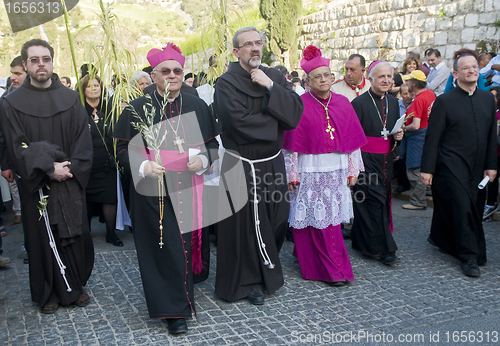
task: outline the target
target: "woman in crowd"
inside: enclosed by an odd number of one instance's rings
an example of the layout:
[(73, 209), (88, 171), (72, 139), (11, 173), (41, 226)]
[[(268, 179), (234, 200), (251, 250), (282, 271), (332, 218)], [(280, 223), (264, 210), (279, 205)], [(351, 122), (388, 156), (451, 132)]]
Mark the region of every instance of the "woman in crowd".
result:
[(143, 71), (137, 71), (133, 73), (132, 77), (131, 84), (136, 86), (142, 91), (147, 87), (152, 84), (152, 81), (150, 75)]
[(403, 75), (407, 75), (411, 73), (413, 71), (417, 69), (420, 64), (420, 63), (418, 59), (414, 57), (409, 57), (403, 62), (402, 73)]
[(91, 134), (94, 149), (92, 172), (86, 190), (87, 209), (89, 224), (93, 215), (98, 215), (103, 217), (106, 225), (106, 242), (111, 243), (115, 246), (123, 246), (123, 242), (118, 237), (115, 232), (116, 217), (117, 209), (117, 177), (116, 166), (113, 153), (112, 130), (110, 124), (110, 119), (106, 117), (107, 111), (106, 103), (102, 101), (103, 89), (101, 81), (98, 76), (91, 77), (87, 75), (80, 80), (80, 84), (84, 91), (85, 99), (85, 107), (89, 116), (89, 127)]

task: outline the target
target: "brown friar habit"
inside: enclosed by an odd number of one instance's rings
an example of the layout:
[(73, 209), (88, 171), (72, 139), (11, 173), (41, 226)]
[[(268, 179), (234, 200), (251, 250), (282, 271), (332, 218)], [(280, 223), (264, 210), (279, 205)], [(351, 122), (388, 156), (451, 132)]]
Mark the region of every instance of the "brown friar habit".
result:
[[(160, 249), (158, 178), (154, 177), (139, 178), (139, 167), (145, 159), (140, 152), (145, 150), (144, 143), (137, 130), (131, 123), (140, 121), (133, 114), (130, 107), (126, 107), (115, 126), (113, 136), (119, 140), (117, 150), (119, 163), (130, 177), (130, 188), (131, 204), (130, 213), (144, 292), (149, 313), (151, 318), (189, 318), (195, 311), (193, 291), (193, 283), (204, 280), (208, 276), (209, 254), (209, 234), (202, 235), (201, 254), (202, 270), (193, 276), (192, 248), (198, 246), (198, 232), (192, 232), (193, 195), (185, 189), (192, 186), (192, 177), (195, 173), (186, 170), (180, 171), (166, 170), (164, 174), (167, 192), (164, 198), (163, 229), (163, 245)], [(211, 148), (215, 154), (219, 146), (214, 137), (219, 134), (218, 126), (206, 103), (198, 97), (181, 92), (175, 100), (165, 106), (165, 114), (179, 135), (184, 140), (183, 149), (187, 152), (189, 148), (200, 148), (201, 154), (208, 157), (209, 164), (218, 157), (210, 156)], [(156, 90), (147, 95), (132, 101), (131, 105), (141, 119), (146, 120), (144, 110), (146, 105), (155, 109), (154, 124), (158, 124), (165, 120), (159, 102), (164, 100)], [(168, 132), (160, 150), (176, 151), (177, 147), (173, 145), (173, 131), (165, 121), (161, 129)], [(201, 133), (194, 131), (199, 126)], [(181, 234), (181, 229), (189, 231)], [(181, 121), (179, 125), (173, 122)], [(154, 155), (148, 160), (154, 160)], [(164, 166), (169, 162), (162, 162)]]
[[(352, 247), (368, 255), (379, 255), (397, 251), (397, 246), (391, 232), (391, 182), (393, 170), (393, 152), (381, 153), (375, 153), (365, 152), (362, 146), (362, 155), (365, 171), (360, 173), (357, 184), (353, 188), (356, 197), (353, 204), (354, 220), (351, 232)], [(391, 95), (387, 95), (383, 100), (370, 89), (353, 100), (352, 105), (357, 114), (366, 136), (382, 138), (381, 133), (383, 126), (383, 121), (379, 118), (387, 113), (386, 122), (386, 127), (388, 131), (392, 130), (399, 116), (398, 100)], [(392, 136), (389, 136), (388, 141), (392, 141)], [(374, 101), (377, 107), (375, 109)]]
[[(26, 245), (29, 257), (29, 269), (32, 300), (43, 306), (48, 302), (56, 302), (62, 305), (69, 305), (78, 299), (92, 271), (94, 259), (94, 252), (86, 218), (85, 197), (85, 189), (90, 175), (92, 164), (92, 146), (86, 112), (77, 93), (63, 86), (55, 73), (52, 77), (52, 83), (47, 89), (38, 89), (31, 85), (29, 75), (25, 80), (24, 84), (8, 95), (2, 103), (2, 123), (9, 159), (15, 171), (21, 178), (17, 181), (21, 197), (24, 220), (27, 224)], [(70, 170), (80, 192), (72, 195), (75, 205), (81, 205), (81, 209), (77, 211), (81, 226), (81, 234), (70, 238), (63, 238), (56, 225), (51, 225), (60, 258), (66, 267), (65, 274), (72, 291), (67, 293), (67, 288), (53, 253), (49, 245), (49, 240), (44, 220), (39, 214), (39, 189), (49, 185), (62, 184), (48, 178), (53, 171), (53, 164), (49, 161), (47, 170), (39, 169), (30, 175), (23, 155), (22, 143), (42, 142), (42, 140), (58, 146), (66, 155), (71, 163)], [(51, 214), (48, 207), (51, 224), (56, 221), (56, 216)], [(43, 190), (48, 196), (51, 204), (51, 190)]]
[[(221, 221), (218, 226), (217, 270), (215, 291), (218, 296), (228, 301), (233, 301), (244, 298), (258, 290), (266, 290), (270, 295), (283, 285), (283, 276), (278, 254), (286, 235), (289, 206), (285, 168), (283, 155), (279, 154), (275, 159), (255, 164), (257, 186), (254, 190), (250, 164), (243, 161), (243, 166), (249, 202), (241, 209), (231, 216)], [(214, 98), (215, 112), (222, 126), (221, 138), (225, 148), (238, 153), (242, 157), (251, 160), (265, 159), (277, 154), (282, 148), (284, 131), (294, 129), (299, 123), (303, 110), (302, 100), (293, 90), (282, 74), (277, 70), (259, 66), (274, 83), (271, 93), (264, 87), (252, 82), (250, 74), (238, 63), (231, 62), (227, 72), (218, 79)], [(260, 200), (258, 207), (262, 239), (272, 263), (276, 266), (272, 269), (266, 266), (258, 248), (256, 236), (254, 217), (253, 191), (257, 191)], [(221, 171), (221, 186), (231, 189), (226, 178), (226, 173), (234, 168), (239, 159), (225, 154)], [(225, 198), (235, 197), (230, 190)]]
[(496, 115), (493, 94), (477, 89), (471, 96), (459, 86), (437, 98), (432, 108), (422, 156), (421, 172), (433, 174), (432, 187), (434, 206), (430, 238), (436, 245), (457, 257), (463, 262), (474, 259), (479, 264), (485, 264), (487, 259), (484, 232), (482, 225), (482, 217), (485, 199), (485, 192), (477, 188), (483, 177), (484, 170), (495, 170), (497, 166), (496, 159)]

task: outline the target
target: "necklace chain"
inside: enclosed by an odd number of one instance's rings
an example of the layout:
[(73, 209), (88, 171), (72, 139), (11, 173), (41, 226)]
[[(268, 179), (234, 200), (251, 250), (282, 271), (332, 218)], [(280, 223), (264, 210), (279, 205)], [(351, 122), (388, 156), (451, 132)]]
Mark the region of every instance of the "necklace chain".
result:
[(182, 94), (179, 94), (180, 100), (179, 119), (177, 126), (177, 127), (174, 131), (174, 129), (172, 125), (166, 115), (164, 108), (167, 105), (162, 105), (164, 104), (159, 102), (157, 95), (157, 91), (155, 91), (154, 94), (155, 98), (160, 106), (161, 106), (161, 110), (163, 113), (164, 118), (165, 118), (173, 132), (174, 132), (175, 136), (177, 136), (177, 131), (178, 131), (181, 120), (182, 110)]
[(329, 121), (328, 109), (330, 101), (331, 101), (332, 94), (333, 93), (329, 92), (329, 97), (326, 106), (311, 93), (311, 91), (309, 91), (309, 94), (324, 108), (326, 115), (327, 128), (325, 131), (325, 132), (330, 134), (330, 139), (333, 140), (334, 138), (333, 133), (335, 130), (331, 125)]
[[(370, 91), (368, 91), (368, 93), (370, 96), (374, 105), (375, 109), (376, 109), (380, 120), (383, 126), (383, 131), (382, 129), (381, 133), (386, 141), (387, 140), (389, 132), (386, 128), (387, 120), (387, 115), (389, 111), (389, 104), (388, 99), (386, 102), (386, 111), (384, 116), (384, 120), (383, 120), (379, 110), (378, 111), (378, 107), (377, 107), (374, 99)], [(383, 108), (383, 99), (381, 99), (382, 105)], [(387, 99), (387, 96), (385, 98)]]

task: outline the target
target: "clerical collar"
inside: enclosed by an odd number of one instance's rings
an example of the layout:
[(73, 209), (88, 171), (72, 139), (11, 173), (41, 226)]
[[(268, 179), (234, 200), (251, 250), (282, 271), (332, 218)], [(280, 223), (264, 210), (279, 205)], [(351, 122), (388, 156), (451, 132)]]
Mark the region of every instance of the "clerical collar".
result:
[(369, 91), (372, 96), (382, 100), (386, 97), (387, 93), (385, 93), (381, 96), (373, 92), (372, 88), (370, 88)]
[(469, 97), (473, 96), (477, 89), (477, 85), (476, 87), (471, 93), (470, 91), (463, 89), (457, 82), (457, 87), (464, 93), (468, 95)]

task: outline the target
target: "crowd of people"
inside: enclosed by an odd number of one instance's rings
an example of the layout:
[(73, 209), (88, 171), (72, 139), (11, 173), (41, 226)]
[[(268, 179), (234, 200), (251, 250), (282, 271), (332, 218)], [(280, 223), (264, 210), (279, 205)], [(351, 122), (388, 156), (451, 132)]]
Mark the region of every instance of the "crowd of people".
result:
[[(285, 283), (279, 253), (286, 238), (294, 241), (294, 252), (304, 279), (323, 281), (332, 286), (344, 286), (355, 279), (344, 238), (350, 238), (354, 250), (389, 267), (399, 263), (392, 216), (392, 180), (397, 176), (394, 194), (411, 187), (411, 196), (405, 210), (422, 210), (427, 207), (426, 196), (429, 184), (435, 205), (428, 241), (458, 258), (465, 276), (480, 277), (480, 266), (486, 264), (486, 246), (482, 222), (498, 209), (498, 190), (500, 102), (500, 62), (493, 54), (461, 49), (455, 53), (451, 73), (438, 49), (427, 49), (423, 64), (417, 51), (410, 51), (399, 74), (393, 63), (381, 60), (368, 63), (361, 54), (353, 54), (345, 61), (345, 75), (336, 81), (329, 62), (315, 46), (307, 46), (300, 62), (303, 78), (281, 66), (272, 69), (261, 64), (263, 41), (261, 33), (251, 26), (235, 32), (232, 42), (236, 62), (230, 62), (219, 79), (205, 85), (206, 75), (184, 74), (185, 57), (174, 43), (148, 52), (149, 67), (130, 76), (129, 82), (144, 94), (125, 106), (115, 125), (108, 115), (113, 97), (90, 64), (75, 88), (83, 90), (83, 104), (78, 93), (71, 89), (71, 80), (53, 73), (54, 50), (47, 42), (37, 39), (26, 42), (11, 65), (11, 87), (0, 99), (0, 152), (2, 175), (19, 191), (21, 206), (15, 215), (23, 221), (32, 300), (38, 303), (43, 313), (55, 313), (61, 305), (87, 306), (91, 299), (84, 289), (94, 265), (94, 251), (90, 231), (91, 218), (98, 214), (106, 226), (106, 241), (116, 246), (124, 246), (115, 231), (121, 179), (133, 232), (149, 317), (163, 320), (172, 335), (188, 332), (186, 320), (196, 313), (193, 285), (208, 278), (210, 236), (215, 237), (217, 251), (215, 294), (226, 301), (246, 300), (259, 306)], [(485, 180), (490, 182), (485, 190), (477, 187)], [(342, 231), (345, 224), (351, 224), (351, 232)], [(210, 67), (217, 65), (216, 57), (210, 58)], [(11, 261), (0, 256), (0, 266)]]

